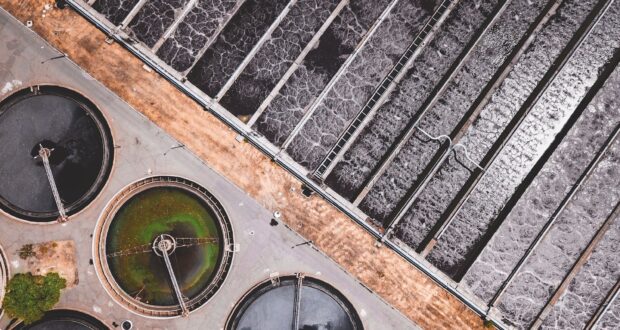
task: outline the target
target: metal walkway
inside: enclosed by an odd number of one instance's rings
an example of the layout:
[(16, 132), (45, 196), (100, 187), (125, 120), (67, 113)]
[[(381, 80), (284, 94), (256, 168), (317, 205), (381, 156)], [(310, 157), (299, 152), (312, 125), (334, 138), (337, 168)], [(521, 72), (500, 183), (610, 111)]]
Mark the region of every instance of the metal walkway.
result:
[[(153, 244), (153, 250), (158, 254), (160, 253), (164, 260), (170, 279), (172, 283), (175, 294), (182, 311), (182, 316), (186, 318), (189, 314), (189, 311), (185, 302), (185, 298), (182, 293), (175, 274), (170, 261), (169, 255), (173, 253), (176, 249), (176, 243), (173, 237), (167, 234), (163, 234), (158, 236)], [(159, 250), (159, 253), (156, 252)]]
[(428, 43), (428, 39), (432, 38), (434, 30), (438, 23), (442, 23), (458, 2), (454, 0), (444, 0), (426, 23), (413, 41), (389, 73), (378, 86), (366, 104), (349, 125), (339, 138), (337, 142), (330, 150), (319, 166), (313, 171), (313, 176), (320, 180), (324, 180), (335, 164), (337, 160), (346, 149), (345, 146), (349, 141), (353, 137), (360, 127), (365, 127), (362, 124), (371, 112), (376, 109), (377, 103), (381, 100), (382, 96), (388, 89), (388, 88), (411, 59)]
[(295, 286), (294, 306), (293, 311), (293, 319), (292, 330), (296, 330), (299, 329), (300, 316), (301, 304), (301, 297), (303, 282), (305, 275), (300, 273), (297, 276), (297, 280)]
[[(140, 245), (107, 254), (106, 253), (106, 257), (111, 258), (119, 257), (152, 252), (152, 244), (146, 244)], [(220, 241), (216, 238), (212, 238), (175, 238), (177, 248), (182, 247), (187, 247), (199, 245), (214, 244), (218, 243)]]
[(53, 149), (44, 148), (42, 145), (39, 145), (40, 149), (38, 155), (42, 159), (47, 177), (51, 188), (52, 192), (59, 214), (58, 222), (66, 222), (68, 219), (64, 206), (60, 197), (50, 165), (49, 158)]

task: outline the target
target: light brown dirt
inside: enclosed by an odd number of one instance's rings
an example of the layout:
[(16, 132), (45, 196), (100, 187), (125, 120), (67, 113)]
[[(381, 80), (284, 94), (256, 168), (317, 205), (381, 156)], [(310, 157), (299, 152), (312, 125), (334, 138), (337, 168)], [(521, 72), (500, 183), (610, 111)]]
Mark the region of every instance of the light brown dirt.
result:
[(323, 199), (317, 197), (305, 198), (299, 193), (301, 183), (249, 144), (235, 141), (236, 134), (212, 115), (204, 111), (200, 106), (154, 72), (147, 72), (143, 67), (143, 63), (118, 44), (106, 45), (104, 34), (72, 10), (52, 10), (42, 17), (45, 2), (38, 0), (0, 0), (0, 5), (22, 21), (32, 20), (34, 30), (54, 46), (64, 52), (76, 63), (201, 158), (211, 167), (223, 175), (269, 209), (282, 211), (284, 222), (307, 239), (314, 241), (315, 245), (343, 267), (347, 271), (420, 326), (427, 329), (464, 329), (483, 328), (483, 322), (476, 314), (405, 260), (389, 249), (374, 247), (374, 238), (354, 222)]
[(67, 241), (55, 241), (36, 244), (31, 245), (32, 255), (26, 257), (26, 271), (36, 275), (45, 275), (52, 272), (58, 273), (61, 277), (65, 279), (67, 288), (75, 287), (78, 283), (78, 275), (76, 257), (75, 245), (73, 241), (65, 240)]

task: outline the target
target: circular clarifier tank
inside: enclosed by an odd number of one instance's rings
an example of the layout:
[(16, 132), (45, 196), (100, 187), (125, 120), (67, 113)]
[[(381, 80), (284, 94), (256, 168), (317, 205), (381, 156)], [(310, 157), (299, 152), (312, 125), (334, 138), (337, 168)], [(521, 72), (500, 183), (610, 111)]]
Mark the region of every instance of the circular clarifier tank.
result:
[(11, 329), (20, 330), (106, 330), (110, 329), (100, 321), (93, 317), (87, 314), (70, 310), (54, 310), (46, 313), (42, 319), (34, 323), (27, 325), (21, 323)]
[(108, 289), (118, 301), (133, 311), (149, 316), (166, 317), (185, 316), (202, 305), (213, 296), (224, 280), (232, 262), (232, 252), (229, 248), (233, 242), (231, 225), (220, 203), (205, 189), (190, 181), (175, 177), (155, 177), (133, 184), (119, 195), (105, 213), (96, 238), (99, 263)]
[(4, 296), (9, 277), (10, 276), (9, 271), (8, 264), (3, 251), (2, 247), (0, 245), (0, 318), (1, 318), (3, 314), (2, 303)]
[(344, 295), (328, 284), (317, 279), (298, 275), (277, 278), (261, 283), (248, 293), (235, 308), (228, 320), (226, 328), (230, 330), (253, 329), (319, 329), (342, 330), (356, 330), (363, 329), (362, 323), (354, 308)]
[[(52, 86), (36, 86), (16, 92), (0, 102), (0, 208), (19, 218), (34, 221), (52, 221), (59, 218), (62, 210), (67, 215), (75, 214), (95, 198), (107, 180), (112, 165), (113, 147), (110, 131), (102, 115), (94, 104), (80, 94), (64, 88)], [(53, 186), (56, 187), (58, 198), (55, 198)]]

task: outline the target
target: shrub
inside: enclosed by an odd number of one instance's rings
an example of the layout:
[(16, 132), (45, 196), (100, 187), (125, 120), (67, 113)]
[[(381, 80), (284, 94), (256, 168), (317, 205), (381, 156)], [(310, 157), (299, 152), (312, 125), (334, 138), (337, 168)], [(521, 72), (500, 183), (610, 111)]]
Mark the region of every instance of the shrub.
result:
[(34, 252), (33, 245), (31, 244), (25, 244), (27, 245), (23, 245), (19, 251), (19, 255), (21, 259), (27, 259), (27, 258), (35, 256), (37, 254)]
[(7, 285), (6, 293), (2, 303), (3, 307), (9, 316), (20, 319), (26, 324), (32, 323), (42, 318), (45, 312), (53, 308), (60, 298), (60, 291), (66, 287), (66, 280), (60, 277), (58, 273), (49, 273), (45, 276), (33, 275), (30, 273), (23, 273), (14, 275)]

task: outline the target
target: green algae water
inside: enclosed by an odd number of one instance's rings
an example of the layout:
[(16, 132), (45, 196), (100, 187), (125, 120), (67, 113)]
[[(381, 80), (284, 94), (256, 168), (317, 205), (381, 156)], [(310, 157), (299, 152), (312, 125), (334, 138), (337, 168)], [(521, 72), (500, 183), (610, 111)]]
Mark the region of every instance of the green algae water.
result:
[(177, 238), (217, 238), (218, 242), (178, 247), (170, 256), (172, 267), (184, 296), (191, 299), (200, 294), (210, 283), (217, 268), (222, 255), (221, 234), (211, 208), (200, 198), (190, 191), (175, 187), (154, 187), (141, 192), (130, 198), (118, 211), (111, 222), (106, 238), (106, 254), (142, 247), (139, 253), (116, 256), (108, 256), (107, 260), (111, 272), (121, 289), (134, 298), (150, 305), (169, 306), (178, 304), (163, 258), (156, 255), (149, 247), (157, 236), (165, 233)]

